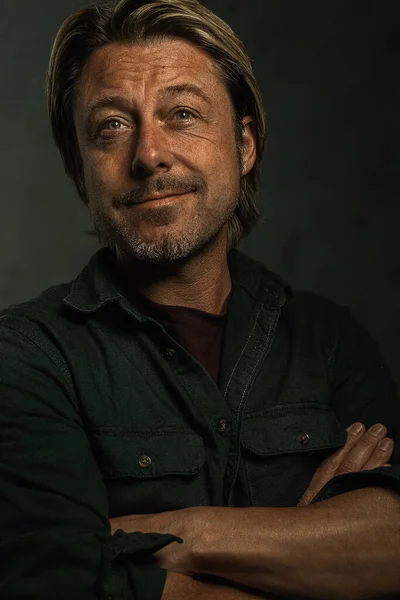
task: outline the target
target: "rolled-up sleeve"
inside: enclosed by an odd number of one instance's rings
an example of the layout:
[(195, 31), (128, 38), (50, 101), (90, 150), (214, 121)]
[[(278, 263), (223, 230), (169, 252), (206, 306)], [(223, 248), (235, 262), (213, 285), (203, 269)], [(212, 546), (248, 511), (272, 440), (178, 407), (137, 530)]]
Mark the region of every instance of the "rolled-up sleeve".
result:
[(352, 423), (358, 421), (363, 423), (367, 429), (376, 423), (383, 423), (388, 431), (388, 436), (394, 439), (395, 445), (390, 463), (392, 467), (384, 467), (337, 476), (328, 482), (314, 498), (313, 503), (353, 490), (371, 486), (387, 487), (400, 494), (400, 401), (398, 388), (380, 351), (378, 343), (374, 340), (365, 327), (358, 322), (347, 308), (341, 308), (338, 313), (339, 317), (335, 323), (335, 338), (330, 356), (331, 405), (340, 423), (347, 428)]
[(45, 352), (37, 340), (3, 325), (0, 329), (0, 597), (9, 600), (55, 600), (96, 600), (160, 600), (165, 583), (166, 571), (143, 559), (168, 544), (180, 540), (173, 535), (157, 534), (125, 533), (119, 529), (112, 537), (108, 514), (107, 493), (74, 397), (74, 392), (64, 374), (62, 365), (55, 356)]

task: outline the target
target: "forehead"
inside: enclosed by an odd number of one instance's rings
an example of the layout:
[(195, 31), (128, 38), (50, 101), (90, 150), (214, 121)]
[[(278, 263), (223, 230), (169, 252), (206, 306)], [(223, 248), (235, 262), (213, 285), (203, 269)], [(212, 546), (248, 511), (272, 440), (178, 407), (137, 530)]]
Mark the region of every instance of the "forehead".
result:
[(157, 89), (167, 85), (182, 83), (192, 83), (204, 88), (211, 97), (218, 97), (227, 93), (217, 69), (211, 57), (205, 52), (188, 42), (182, 40), (151, 41), (143, 44), (110, 44), (102, 47), (93, 52), (88, 59), (83, 69), (79, 83), (76, 98), (76, 108), (78, 109), (101, 93), (116, 93), (128, 97), (132, 96), (139, 101), (140, 97), (148, 99), (149, 95), (157, 93)]

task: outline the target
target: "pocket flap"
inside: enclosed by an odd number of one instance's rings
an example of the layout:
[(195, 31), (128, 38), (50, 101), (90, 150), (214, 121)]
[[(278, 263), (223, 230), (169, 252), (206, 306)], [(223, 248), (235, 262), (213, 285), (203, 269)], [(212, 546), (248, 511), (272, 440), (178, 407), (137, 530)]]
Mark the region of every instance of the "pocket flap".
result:
[(347, 439), (347, 434), (342, 428), (332, 411), (321, 408), (304, 408), (299, 410), (298, 405), (290, 409), (259, 416), (248, 417), (243, 423), (242, 430), (242, 445), (256, 454), (262, 456), (267, 456), (286, 453), (309, 452), (343, 446)]
[(197, 473), (204, 463), (205, 458), (202, 438), (193, 432), (149, 430), (142, 430), (138, 431), (126, 428), (104, 428), (95, 429), (92, 437), (94, 449), (102, 474), (106, 478), (114, 478), (128, 476), (142, 478), (156, 477), (166, 475), (189, 475)]

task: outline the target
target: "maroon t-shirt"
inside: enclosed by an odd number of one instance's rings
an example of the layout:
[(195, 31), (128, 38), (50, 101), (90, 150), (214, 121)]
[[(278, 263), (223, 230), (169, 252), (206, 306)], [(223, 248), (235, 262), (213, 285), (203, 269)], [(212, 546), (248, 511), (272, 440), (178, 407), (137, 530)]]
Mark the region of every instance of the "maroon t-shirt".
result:
[(153, 318), (163, 325), (166, 331), (194, 357), (208, 372), (218, 386), (218, 381), (224, 328), (229, 300), (231, 296), (231, 290), (224, 303), (221, 314), (217, 315), (196, 309), (177, 306), (170, 306), (157, 303), (140, 294), (135, 294), (134, 302), (142, 312)]

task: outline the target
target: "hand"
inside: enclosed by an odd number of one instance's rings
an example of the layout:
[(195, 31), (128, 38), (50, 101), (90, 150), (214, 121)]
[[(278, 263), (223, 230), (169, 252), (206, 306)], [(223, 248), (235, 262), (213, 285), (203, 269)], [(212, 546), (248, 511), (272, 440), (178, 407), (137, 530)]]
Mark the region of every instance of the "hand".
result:
[[(312, 500), (325, 485), (330, 480), (335, 476), (347, 473), (368, 470), (384, 466), (390, 466), (389, 461), (393, 451), (394, 443), (390, 438), (386, 438), (387, 429), (383, 425), (377, 424), (366, 431), (364, 425), (360, 423), (354, 423), (347, 429), (348, 435), (347, 441), (345, 445), (322, 462), (316, 471), (307, 489), (296, 506), (300, 507), (309, 505)], [(382, 442), (387, 442), (389, 447), (385, 448), (381, 446)], [(382, 427), (380, 433), (374, 428)], [(357, 426), (360, 426), (360, 431), (356, 431)]]

